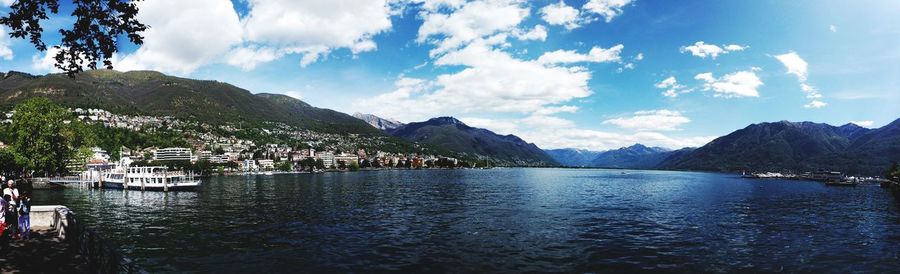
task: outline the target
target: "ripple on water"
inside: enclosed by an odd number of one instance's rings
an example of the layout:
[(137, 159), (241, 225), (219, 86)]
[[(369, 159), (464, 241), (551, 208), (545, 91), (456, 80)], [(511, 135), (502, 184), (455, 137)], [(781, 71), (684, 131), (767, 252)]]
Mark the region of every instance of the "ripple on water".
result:
[(817, 183), (773, 180), (744, 180), (730, 175), (682, 172), (550, 169), (497, 169), (485, 170), (386, 171), (331, 174), (212, 178), (197, 193), (178, 193), (68, 189), (60, 191), (40, 191), (35, 198), (35, 204), (65, 204), (152, 272), (550, 272), (888, 272), (900, 269), (900, 217), (896, 201), (879, 187), (829, 188)]

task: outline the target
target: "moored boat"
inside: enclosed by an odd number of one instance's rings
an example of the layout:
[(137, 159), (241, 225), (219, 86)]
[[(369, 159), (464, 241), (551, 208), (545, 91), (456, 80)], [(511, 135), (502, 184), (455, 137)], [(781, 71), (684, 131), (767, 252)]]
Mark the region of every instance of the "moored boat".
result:
[(158, 191), (171, 191), (194, 190), (201, 185), (201, 181), (195, 179), (191, 176), (181, 171), (169, 171), (167, 167), (163, 166), (149, 166), (145, 167), (124, 167), (115, 169), (104, 176), (103, 186), (106, 188), (143, 190)]

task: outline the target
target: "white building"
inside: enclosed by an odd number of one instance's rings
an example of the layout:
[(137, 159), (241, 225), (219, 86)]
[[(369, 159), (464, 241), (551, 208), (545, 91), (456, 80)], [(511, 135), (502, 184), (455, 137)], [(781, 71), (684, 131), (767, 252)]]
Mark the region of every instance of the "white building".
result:
[(334, 166), (339, 166), (342, 161), (345, 167), (349, 167), (352, 163), (357, 163), (358, 165), (358, 160), (359, 160), (358, 156), (353, 154), (338, 154), (340, 155), (335, 155), (333, 156)]
[(248, 172), (256, 171), (258, 170), (258, 166), (256, 165), (256, 161), (251, 159), (247, 159), (243, 161), (242, 169), (243, 171)]
[(334, 157), (333, 153), (329, 152), (320, 152), (315, 154), (317, 158), (322, 160), (324, 164), (325, 168), (333, 168), (334, 166)]
[(154, 151), (154, 155), (153, 160), (160, 161), (173, 161), (175, 160), (190, 161), (194, 160), (192, 152), (190, 149), (186, 148), (174, 147), (176, 148), (165, 148)]
[(268, 170), (274, 169), (274, 160), (268, 159), (261, 159), (257, 161), (259, 169)]

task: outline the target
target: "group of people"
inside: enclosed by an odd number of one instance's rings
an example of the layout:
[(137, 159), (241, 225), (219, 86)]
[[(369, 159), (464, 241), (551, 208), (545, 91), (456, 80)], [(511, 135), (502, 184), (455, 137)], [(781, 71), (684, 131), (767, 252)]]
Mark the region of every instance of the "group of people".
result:
[(20, 239), (31, 239), (30, 228), (30, 219), (29, 215), (31, 207), (31, 198), (29, 193), (21, 193), (13, 180), (6, 180), (6, 176), (0, 176), (0, 182), (7, 181), (6, 186), (3, 190), (3, 197), (0, 201), (0, 231), (0, 243), (7, 243), (11, 238)]

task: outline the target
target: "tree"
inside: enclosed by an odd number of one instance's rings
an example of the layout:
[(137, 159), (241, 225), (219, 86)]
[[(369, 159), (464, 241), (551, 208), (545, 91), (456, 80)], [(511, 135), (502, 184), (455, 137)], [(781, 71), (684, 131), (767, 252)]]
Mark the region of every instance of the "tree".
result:
[(86, 127), (69, 112), (45, 98), (38, 97), (26, 101), (16, 106), (13, 121), (9, 128), (13, 148), (24, 160), (22, 164), (27, 172), (32, 171), (40, 175), (57, 175), (67, 173), (66, 162), (74, 156), (76, 150), (85, 146), (91, 146), (95, 137), (87, 136), (91, 133), (85, 130)]
[(898, 181), (900, 181), (900, 166), (897, 162), (893, 162), (891, 166), (885, 174), (885, 178), (889, 180)]
[(315, 162), (315, 167), (318, 169), (325, 169), (325, 165), (323, 160), (321, 159), (316, 159)]
[(291, 171), (292, 169), (292, 163), (289, 161), (282, 161), (277, 165), (277, 169), (280, 171)]
[(352, 171), (358, 171), (360, 169), (360, 165), (355, 161), (351, 161), (349, 166), (349, 170)]
[(20, 175), (23, 171), (23, 164), (26, 160), (22, 157), (11, 148), (4, 148), (0, 150), (0, 171), (3, 174), (8, 176), (13, 175)]
[[(143, 38), (139, 33), (145, 31), (149, 27), (141, 23), (136, 18), (138, 11), (136, 2), (141, 0), (73, 0), (74, 8), (71, 15), (75, 19), (71, 28), (58, 30), (62, 37), (60, 45), (54, 46), (58, 51), (54, 57), (56, 61), (55, 66), (64, 71), (70, 76), (82, 71), (84, 66), (93, 69), (97, 68), (98, 62), (102, 62), (104, 68), (113, 69), (110, 59), (118, 49), (118, 44), (123, 36), (136, 45), (143, 44)], [(42, 39), (43, 28), (40, 21), (49, 19), (48, 14), (58, 14), (60, 6), (59, 0), (21, 0), (14, 3), (9, 14), (0, 18), (0, 24), (10, 29), (10, 38), (23, 38), (27, 36), (38, 51), (47, 51), (47, 45)]]

